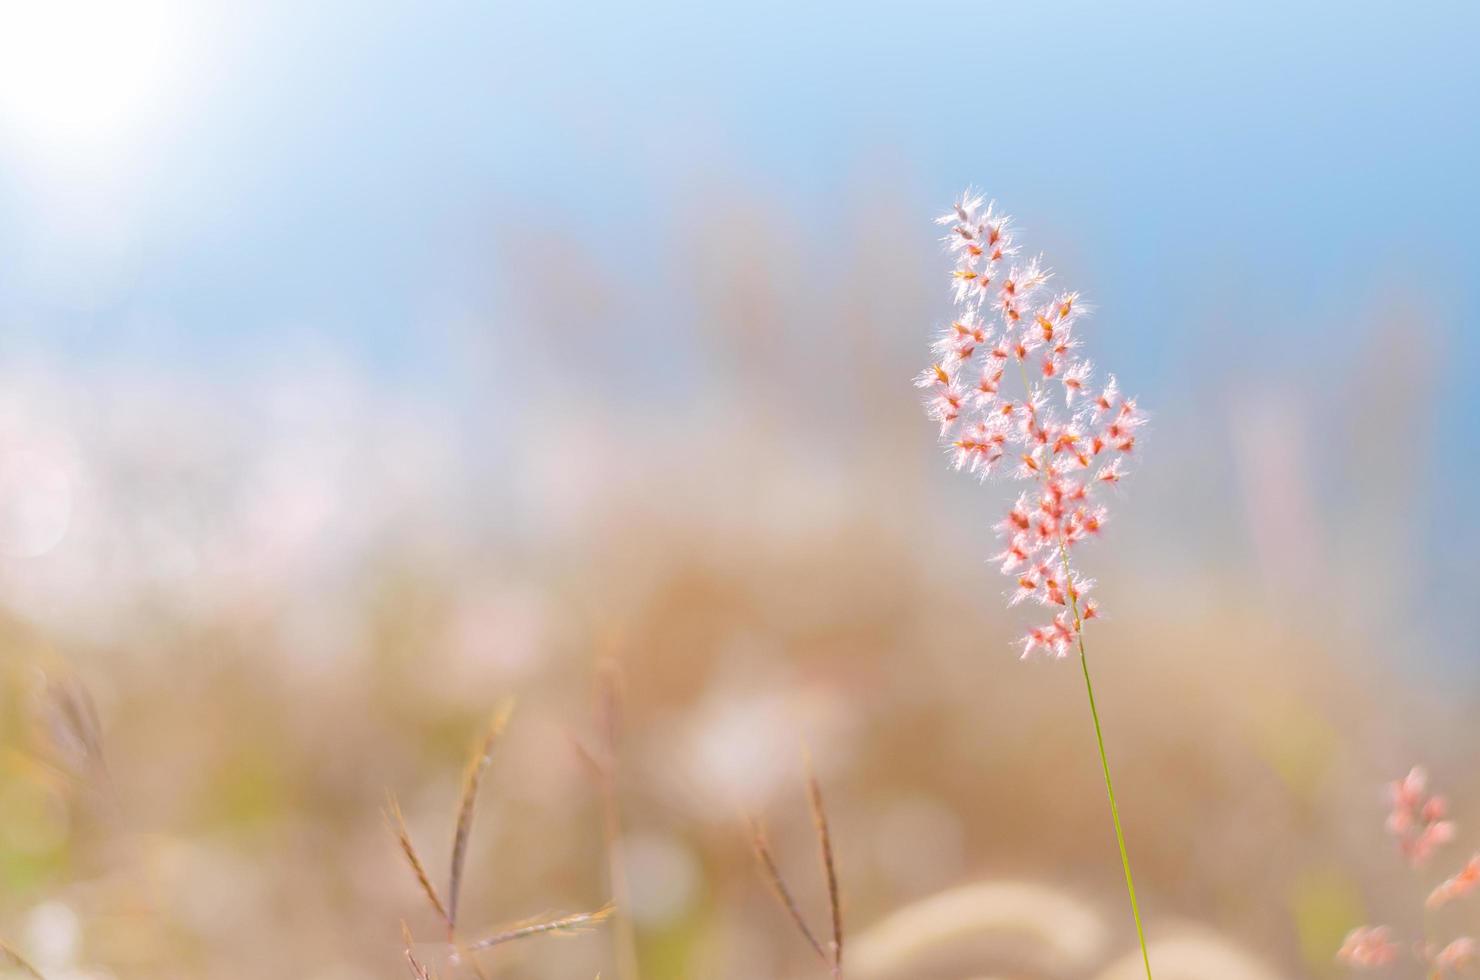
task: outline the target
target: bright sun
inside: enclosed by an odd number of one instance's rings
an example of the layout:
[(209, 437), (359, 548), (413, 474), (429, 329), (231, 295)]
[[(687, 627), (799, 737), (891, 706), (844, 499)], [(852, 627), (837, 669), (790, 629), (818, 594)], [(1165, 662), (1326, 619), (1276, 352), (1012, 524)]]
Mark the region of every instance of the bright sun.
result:
[(100, 151), (137, 130), (167, 95), (184, 47), (184, 4), (158, 0), (0, 0), (0, 139), (20, 142), (34, 149), (70, 153)]

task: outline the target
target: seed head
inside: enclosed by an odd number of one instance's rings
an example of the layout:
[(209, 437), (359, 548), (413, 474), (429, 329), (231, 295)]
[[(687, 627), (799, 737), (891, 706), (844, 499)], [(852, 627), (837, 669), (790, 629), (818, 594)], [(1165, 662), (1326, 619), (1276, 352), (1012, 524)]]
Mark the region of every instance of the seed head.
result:
[(1050, 292), (1047, 287), (1052, 275), (1037, 256), (1018, 262), (1011, 220), (970, 188), (939, 222), (949, 229), (943, 240), (954, 260), (950, 281), (958, 311), (932, 344), (933, 364), (914, 379), (924, 389), (927, 415), (939, 424), (941, 440), (952, 466), (985, 480), (996, 475), (1030, 484), (996, 526), (1002, 549), (991, 558), (1014, 583), (1008, 593), (1010, 606), (1031, 600), (1057, 609), (1050, 623), (1031, 629), (1020, 641), (1023, 657), (1040, 650), (1062, 658), (1074, 648), (1085, 621), (1099, 615), (1098, 605), (1082, 596), (1092, 583), (1081, 578), (1071, 562), (1076, 544), (1100, 534), (1109, 516), (1104, 496), (1126, 476), (1125, 459), (1133, 453), (1144, 417), (1133, 400), (1123, 398), (1113, 376), (1100, 388), (1092, 387), (1093, 366), (1080, 353), (1079, 327), (1089, 309), (1076, 292)]
[(1426, 794), (1427, 772), (1421, 767), (1413, 767), (1405, 777), (1390, 784), (1389, 791), (1392, 809), (1387, 820), (1387, 830), (1397, 841), (1401, 852), (1410, 865), (1417, 867), (1425, 863), (1439, 847), (1453, 839), (1455, 827), (1447, 818), (1447, 801), (1443, 796)]
[(1373, 927), (1363, 926), (1353, 930), (1348, 934), (1337, 956), (1338, 960), (1354, 966), (1369, 968), (1385, 966), (1394, 962), (1398, 955), (1398, 945), (1391, 940), (1389, 930), (1382, 926)]

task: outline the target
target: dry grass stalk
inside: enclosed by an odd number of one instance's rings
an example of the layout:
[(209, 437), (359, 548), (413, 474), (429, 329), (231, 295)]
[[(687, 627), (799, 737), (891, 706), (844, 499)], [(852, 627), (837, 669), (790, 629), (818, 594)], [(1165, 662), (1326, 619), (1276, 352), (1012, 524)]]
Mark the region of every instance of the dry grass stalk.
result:
[(94, 701), (86, 686), (71, 673), (54, 674), (42, 672), (40, 688), (35, 697), (35, 720), (54, 757), (46, 765), (54, 765), (98, 794), (100, 799), (116, 808), (120, 805), (105, 758), (101, 725)]
[(550, 919), (540, 919), (526, 922), (471, 943), (465, 948), (470, 951), (479, 951), (527, 937), (549, 933), (566, 934), (579, 932), (605, 921), (613, 914), (614, 906), (609, 904), (593, 912), (573, 914)]
[(67, 761), (81, 774), (85, 775), (95, 771), (105, 770), (100, 721), (91, 695), (79, 680), (71, 676), (46, 676), (41, 696), (41, 706), (52, 742), (67, 757)]
[[(620, 807), (617, 793), (622, 711), (622, 691), (620, 671), (615, 663), (608, 661), (599, 666), (596, 710), (598, 731), (604, 742), (602, 758), (591, 758), (600, 789), (603, 823), (603, 838), (607, 854), (609, 891), (618, 909), (630, 909), (630, 893), (622, 835)], [(639, 980), (640, 972), (635, 929), (629, 915), (620, 910), (613, 918), (618, 980)]]
[(401, 925), (407, 963), (415, 980), (435, 980), (435, 976), (426, 965), (419, 960), (414, 951), (414, 939), (406, 923), (402, 921)]
[[(602, 922), (612, 914), (613, 906), (609, 904), (596, 911), (550, 919), (531, 920), (468, 945), (460, 942), (457, 933), (456, 909), (481, 776), (490, 762), (493, 745), (506, 726), (512, 710), (512, 702), (504, 702), (495, 713), (465, 772), (458, 810), (451, 863), (448, 900), (444, 902), (431, 881), (412, 841), (402, 813), (394, 797), (389, 794), (386, 810), (387, 823), (397, 839), (400, 849), (428, 901), (447, 927), (448, 961), (455, 965), (465, 963), (480, 980), (487, 980), (487, 974), (473, 953), (518, 939), (548, 933), (571, 933)], [(403, 922), (402, 928), (407, 962), (417, 980), (434, 980), (434, 974), (416, 957), (410, 932)]]
[(834, 976), (841, 976), (843, 949), (843, 927), (840, 894), (829, 828), (819, 782), (808, 758), (807, 764), (808, 793), (814, 824), (818, 839), (821, 859), (827, 885), (832, 931), (832, 963)]
[(410, 837), (401, 809), (395, 797), (389, 794), (385, 814), (387, 822), (397, 839), (406, 860), (429, 902), (440, 918), (451, 927), (451, 920), (447, 910), (430, 879)]
[(765, 878), (777, 900), (796, 926), (803, 937), (824, 963), (831, 964), (831, 959), (806, 922), (799, 909), (776, 864), (763, 829), (760, 823), (752, 819), (750, 823), (752, 847)]
[(623, 708), (623, 682), (620, 668), (615, 662), (607, 660), (598, 665), (598, 676), (596, 716), (599, 732), (607, 748), (614, 751), (619, 742), (622, 730)]
[(507, 724), (513, 708), (512, 700), (505, 700), (493, 715), (484, 736), (465, 770), (453, 844), (450, 871), (446, 919), (450, 931), (456, 929), (460, 891), (477, 796), (482, 777), (491, 760), (493, 746)]
[(37, 969), (9, 944), (0, 939), (0, 959), (14, 967), (35, 980), (46, 980)]
[(818, 843), (820, 860), (826, 882), (830, 916), (831, 941), (825, 946), (807, 924), (778, 868), (762, 826), (755, 820), (750, 821), (752, 847), (764, 876), (777, 900), (809, 945), (829, 968), (834, 979), (842, 977), (843, 929), (840, 894), (830, 832), (820, 785), (813, 771), (810, 758), (804, 752), (809, 802)]

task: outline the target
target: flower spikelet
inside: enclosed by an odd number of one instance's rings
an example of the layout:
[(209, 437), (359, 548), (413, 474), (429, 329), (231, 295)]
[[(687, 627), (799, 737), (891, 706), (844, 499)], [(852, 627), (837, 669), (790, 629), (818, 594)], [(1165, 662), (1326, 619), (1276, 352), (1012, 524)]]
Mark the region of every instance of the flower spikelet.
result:
[(1448, 807), (1445, 797), (1427, 794), (1427, 772), (1421, 767), (1414, 766), (1406, 776), (1389, 784), (1389, 795), (1392, 807), (1386, 824), (1388, 832), (1397, 840), (1401, 852), (1410, 865), (1417, 867), (1425, 863), (1440, 846), (1452, 840), (1455, 830), (1453, 823), (1447, 819)]
[(1470, 858), (1459, 872), (1444, 881), (1432, 891), (1426, 902), (1428, 908), (1437, 908), (1455, 899), (1463, 897), (1480, 885), (1480, 853)]
[(1397, 959), (1399, 950), (1397, 945), (1391, 938), (1389, 930), (1382, 926), (1364, 926), (1351, 930), (1337, 955), (1339, 961), (1362, 968), (1373, 968), (1389, 965)]
[(1107, 498), (1124, 478), (1145, 418), (1134, 399), (1123, 397), (1113, 375), (1096, 384), (1092, 363), (1081, 354), (1081, 328), (1089, 309), (1076, 292), (1050, 290), (1051, 272), (1037, 257), (1020, 257), (1011, 219), (970, 188), (938, 222), (948, 229), (943, 239), (955, 263), (949, 276), (957, 310), (932, 344), (933, 363), (915, 378), (952, 466), (985, 480), (994, 476), (1027, 484), (996, 528), (1002, 549), (990, 558), (1013, 583), (1008, 593), (1011, 606), (1030, 601), (1050, 609), (1050, 621), (1029, 630), (1019, 641), (1023, 658), (1040, 651), (1056, 657), (1068, 656), (1086, 622), (1100, 614), (1097, 604), (1085, 595), (1092, 584), (1072, 564), (1076, 546), (1101, 534), (1109, 518)]

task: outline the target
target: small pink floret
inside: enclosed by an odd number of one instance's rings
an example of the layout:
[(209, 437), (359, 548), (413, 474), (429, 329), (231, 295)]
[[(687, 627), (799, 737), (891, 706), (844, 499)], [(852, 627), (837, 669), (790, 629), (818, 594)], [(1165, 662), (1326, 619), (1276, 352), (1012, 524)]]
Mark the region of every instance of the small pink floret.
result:
[(1453, 824), (1446, 819), (1447, 804), (1443, 796), (1427, 795), (1427, 772), (1421, 767), (1414, 766), (1406, 776), (1389, 784), (1388, 792), (1392, 807), (1386, 822), (1387, 831), (1397, 840), (1400, 851), (1408, 862), (1415, 867), (1426, 863), (1439, 848), (1453, 839), (1455, 830)]
[(1460, 971), (1475, 962), (1480, 954), (1480, 946), (1473, 938), (1463, 937), (1451, 942), (1430, 957), (1431, 964), (1440, 973)]
[(1391, 940), (1389, 930), (1382, 926), (1372, 927), (1364, 926), (1353, 930), (1348, 934), (1337, 956), (1338, 960), (1357, 967), (1374, 968), (1389, 965), (1398, 958), (1398, 946)]
[(1429, 908), (1436, 908), (1472, 892), (1480, 883), (1480, 853), (1470, 859), (1459, 872), (1442, 882), (1429, 896), (1426, 903)]
[[(944, 240), (955, 262), (950, 278), (958, 308), (952, 321), (939, 332), (932, 349), (937, 361), (916, 377), (953, 466), (985, 478), (1003, 474), (1029, 485), (996, 527), (1003, 549), (991, 558), (1011, 580), (1010, 606), (1030, 600), (1061, 608), (1053, 623), (1032, 629), (1020, 640), (1024, 658), (1041, 649), (1061, 658), (1074, 646), (1085, 621), (1098, 617), (1098, 606), (1077, 594), (1086, 590), (1071, 561), (1077, 544), (1100, 534), (1109, 516), (1100, 494), (1120, 483), (1144, 418), (1133, 399), (1123, 398), (1113, 375), (1097, 393), (1090, 389), (1091, 363), (1078, 353), (1082, 344), (1079, 333), (1087, 308), (1076, 292), (1048, 292), (1052, 273), (1035, 257), (1012, 264), (1017, 251), (1011, 221), (980, 195), (969, 190), (938, 222), (948, 228)], [(1061, 384), (1065, 409), (1052, 396)], [(1008, 384), (1017, 389), (1009, 399), (1003, 392)]]

